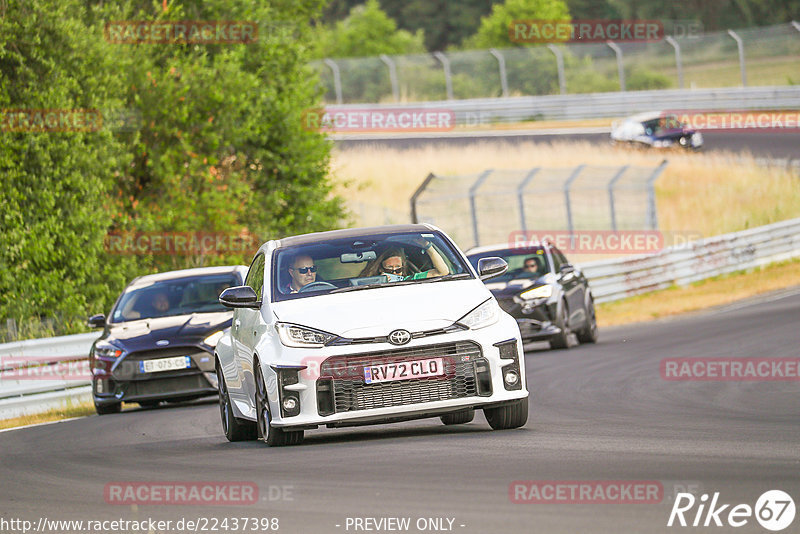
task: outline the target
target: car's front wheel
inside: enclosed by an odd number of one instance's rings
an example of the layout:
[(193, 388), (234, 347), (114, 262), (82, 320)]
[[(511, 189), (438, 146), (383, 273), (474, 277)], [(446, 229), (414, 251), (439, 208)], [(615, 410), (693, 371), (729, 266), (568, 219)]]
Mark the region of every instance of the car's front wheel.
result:
[(564, 349), (569, 348), (569, 339), (568, 316), (568, 312), (566, 302), (562, 301), (557, 312), (558, 317), (554, 323), (556, 327), (560, 328), (560, 332), (550, 339), (549, 344), (551, 349)]
[(527, 422), (528, 416), (528, 398), (515, 401), (510, 404), (494, 408), (484, 408), (484, 414), (486, 419), (492, 429), (497, 430), (509, 429), (521, 427)]
[(594, 303), (592, 298), (589, 296), (586, 308), (586, 318), (587, 316), (586, 324), (580, 331), (576, 332), (576, 337), (580, 343), (596, 343), (598, 338), (598, 330)]
[(464, 424), (471, 422), (474, 418), (475, 413), (474, 409), (467, 409), (443, 415), (440, 418), (443, 424), (447, 425)]
[(256, 404), (258, 433), (258, 437), (263, 440), (268, 446), (278, 446), (295, 445), (300, 444), (303, 440), (304, 434), (304, 430), (294, 431), (288, 431), (278, 428), (272, 426), (266, 387), (260, 364), (255, 361), (256, 397)]
[(221, 419), (224, 434), (229, 441), (244, 441), (257, 439), (257, 424), (254, 422), (240, 419), (235, 417), (232, 409), (230, 397), (228, 392), (221, 367), (218, 364), (216, 369), (219, 387), (219, 403)]
[(95, 410), (98, 415), (106, 415), (119, 413), (121, 410), (121, 403), (103, 404), (99, 404), (95, 403)]

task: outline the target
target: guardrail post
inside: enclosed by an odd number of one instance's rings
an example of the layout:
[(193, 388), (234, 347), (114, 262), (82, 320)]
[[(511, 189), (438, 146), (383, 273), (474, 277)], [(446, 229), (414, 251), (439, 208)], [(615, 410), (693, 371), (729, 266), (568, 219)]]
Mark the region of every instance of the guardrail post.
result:
[(668, 164), (668, 160), (664, 159), (647, 180), (648, 196), (648, 216), (650, 229), (654, 230), (658, 229), (656, 205), (655, 199), (654, 182), (661, 174)]
[(615, 52), (617, 65), (620, 88), (622, 92), (626, 92), (625, 76), (624, 71), (622, 50), (612, 41), (607, 41), (607, 45)]
[(474, 246), (479, 246), (479, 231), (477, 217), (477, 208), (475, 198), (475, 194), (477, 190), (492, 172), (491, 168), (488, 170), (484, 171), (470, 188), (469, 192), (472, 222), (474, 239), (475, 243)]
[(445, 77), (447, 98), (449, 100), (454, 100), (453, 94), (452, 79), (449, 60), (444, 53), (440, 52), (434, 52), (433, 54), (436, 59), (439, 60), (443, 67)]
[(566, 84), (565, 80), (564, 67), (563, 54), (559, 48), (552, 44), (548, 44), (547, 47), (556, 57), (560, 94), (566, 95)]
[(616, 211), (614, 197), (614, 185), (622, 176), (629, 167), (629, 165), (624, 165), (615, 175), (609, 182), (608, 187), (609, 201), (609, 205), (611, 218), (611, 222), (612, 230), (616, 232), (617, 228)]
[(570, 235), (570, 245), (573, 250), (574, 248), (574, 229), (570, 196), (570, 188), (573, 181), (575, 180), (585, 167), (585, 164), (580, 164), (573, 172), (564, 184), (565, 201), (566, 205), (567, 219), (567, 224)]
[(530, 170), (520, 184), (517, 190), (521, 224), (521, 229), (523, 233), (527, 232), (525, 211), (524, 204), (524, 190), (528, 184), (538, 172), (541, 168), (537, 167)]
[(742, 88), (747, 86), (746, 78), (745, 59), (742, 39), (732, 30), (728, 29), (727, 32), (737, 43), (740, 67), (742, 83)]
[(335, 91), (337, 104), (341, 105), (343, 103), (342, 94), (342, 87), (341, 82), (340, 71), (337, 64), (331, 59), (326, 58), (322, 61), (331, 68), (334, 78), (334, 89)]
[(384, 64), (386, 64), (389, 70), (390, 81), (392, 88), (393, 98), (395, 102), (399, 102), (399, 86), (396, 67), (395, 63), (389, 56), (385, 54), (381, 54), (379, 57)]
[(490, 54), (496, 58), (498, 62), (499, 74), (501, 84), (502, 92), (502, 97), (508, 97), (508, 86), (506, 68), (505, 61), (503, 56), (501, 52), (494, 48), (489, 49)]
[(674, 48), (678, 81), (678, 85), (680, 89), (684, 89), (684, 82), (682, 68), (682, 62), (680, 45), (678, 43), (672, 36), (667, 36), (665, 39), (667, 43), (668, 43)]
[(434, 173), (429, 173), (429, 174), (422, 183), (417, 189), (412, 196), (410, 200), (411, 208), (411, 218), (413, 224), (419, 223), (417, 211), (417, 203), (418, 197), (422, 194), (429, 184), (435, 177)]

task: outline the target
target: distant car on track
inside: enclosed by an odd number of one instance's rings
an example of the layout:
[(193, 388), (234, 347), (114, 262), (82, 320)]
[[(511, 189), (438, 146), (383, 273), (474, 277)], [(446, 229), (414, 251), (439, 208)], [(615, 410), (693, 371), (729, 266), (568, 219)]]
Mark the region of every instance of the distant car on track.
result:
[(108, 318), (103, 315), (95, 315), (88, 320), (91, 327), (104, 328), (102, 336), (91, 346), (89, 358), (93, 376), (92, 391), (96, 412), (101, 415), (120, 412), (122, 402), (136, 402), (145, 407), (158, 405), (163, 400), (176, 401), (187, 400), (218, 393), (213, 355), (214, 347), (224, 332), (231, 325), (232, 313), (218, 302), (218, 296), (225, 288), (242, 285), (247, 266), (229, 266), (181, 270), (138, 277), (128, 285), (117, 300)]
[(578, 268), (571, 264), (557, 248), (545, 242), (540, 244), (527, 244), (524, 248), (510, 247), (506, 244), (474, 248), (467, 251), (467, 256), (474, 267), (486, 257), (500, 257), (509, 264), (508, 271), (486, 283), (503, 309), (517, 320), (523, 341), (548, 341), (552, 349), (568, 348), (569, 334), (573, 331), (580, 343), (595, 343), (598, 337), (593, 297), (587, 281)]
[[(216, 346), (222, 429), (230, 441), (260, 438), (271, 446), (301, 443), (305, 429), (386, 423), (439, 416), (445, 424), (469, 423), (480, 408), (493, 430), (524, 426), (529, 414), (522, 344), (516, 322), (500, 308), (481, 280), (504, 273), (507, 264), (498, 258), (486, 258), (474, 271), (464, 255), (442, 231), (430, 225), (403, 225), (362, 229), (341, 230), (290, 237), (265, 243), (256, 254), (243, 287), (226, 289), (219, 301), (235, 309), (233, 327)], [(297, 275), (316, 274), (298, 290), (290, 285)]]
[(701, 133), (689, 127), (680, 121), (677, 115), (657, 112), (649, 112), (634, 115), (612, 125), (611, 138), (613, 143), (623, 143), (639, 147), (662, 148), (678, 147), (686, 149), (700, 149), (703, 144), (703, 137)]

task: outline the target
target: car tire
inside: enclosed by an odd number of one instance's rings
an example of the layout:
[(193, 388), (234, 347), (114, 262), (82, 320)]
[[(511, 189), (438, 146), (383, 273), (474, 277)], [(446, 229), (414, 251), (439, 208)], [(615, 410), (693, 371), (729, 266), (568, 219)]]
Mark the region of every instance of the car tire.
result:
[(510, 404), (494, 408), (488, 408), (484, 409), (484, 415), (487, 421), (493, 430), (500, 430), (517, 428), (525, 425), (528, 418), (528, 399), (524, 398)]
[(256, 409), (258, 433), (258, 438), (263, 440), (266, 444), (273, 447), (280, 446), (299, 445), (303, 440), (304, 434), (304, 430), (289, 431), (271, 426), (271, 418), (265, 383), (261, 369), (260, 363), (256, 361), (254, 367), (255, 367), (256, 395)]
[(219, 399), (220, 413), (223, 432), (228, 440), (232, 442), (239, 441), (255, 440), (258, 436), (257, 426), (257, 422), (236, 418), (232, 409), (230, 398), (224, 379), (221, 367), (217, 366), (216, 370), (219, 387)]
[(596, 343), (598, 338), (598, 331), (594, 303), (592, 298), (590, 295), (586, 308), (587, 325), (575, 334), (580, 343)]
[(569, 349), (569, 336), (567, 308), (566, 303), (562, 301), (558, 312), (558, 317), (555, 322), (555, 326), (560, 327), (561, 332), (549, 340), (550, 349)]
[(474, 419), (475, 413), (474, 409), (467, 409), (439, 416), (443, 424), (448, 425), (465, 424), (470, 422)]
[(101, 405), (95, 404), (95, 410), (98, 415), (106, 415), (120, 413), (121, 409), (121, 403), (105, 404)]

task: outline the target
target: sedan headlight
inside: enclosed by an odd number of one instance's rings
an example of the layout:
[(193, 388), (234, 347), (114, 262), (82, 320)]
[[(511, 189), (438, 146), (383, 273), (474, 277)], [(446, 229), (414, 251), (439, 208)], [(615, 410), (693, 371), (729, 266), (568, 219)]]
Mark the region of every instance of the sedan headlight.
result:
[(500, 310), (496, 300), (492, 298), (483, 303), (463, 317), (457, 322), (466, 326), (472, 329), (480, 329), (492, 325), (498, 321), (500, 314)]
[(206, 345), (210, 347), (215, 347), (223, 335), (223, 331), (216, 331), (204, 339), (203, 342)]
[(103, 344), (99, 344), (95, 346), (94, 353), (95, 357), (99, 357), (113, 359), (117, 359), (122, 355), (123, 351), (115, 346), (105, 343)]
[(548, 298), (552, 296), (553, 289), (552, 285), (542, 285), (522, 292), (519, 296), (526, 300), (530, 300), (542, 298)]
[(286, 323), (277, 323), (276, 326), (282, 344), (288, 347), (313, 348), (320, 348), (338, 336), (329, 333), (298, 325)]

